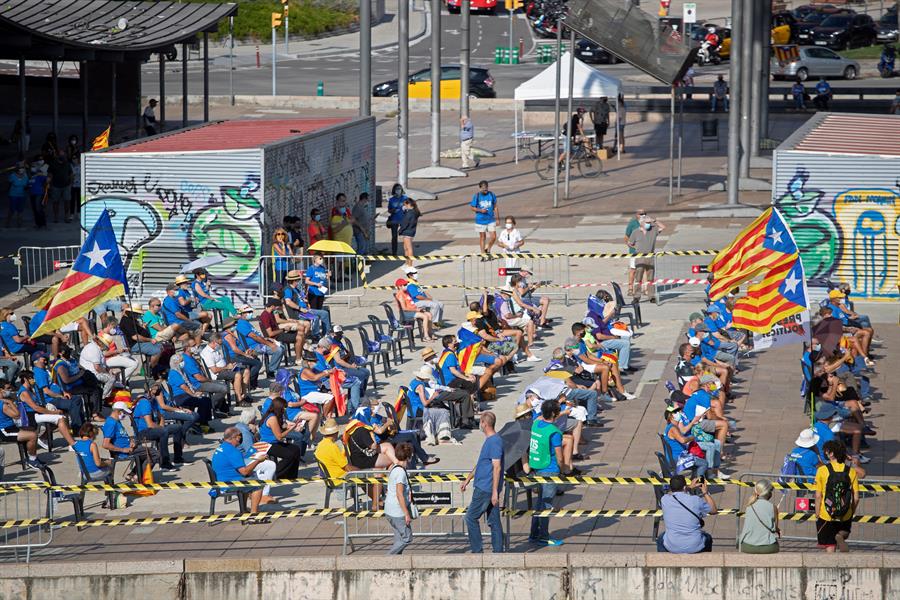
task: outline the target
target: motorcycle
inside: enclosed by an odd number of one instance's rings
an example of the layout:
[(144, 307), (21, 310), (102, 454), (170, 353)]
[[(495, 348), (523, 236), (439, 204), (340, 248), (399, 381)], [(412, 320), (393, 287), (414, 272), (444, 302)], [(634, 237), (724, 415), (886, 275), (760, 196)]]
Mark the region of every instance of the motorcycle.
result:
[(701, 44), (697, 54), (696, 60), (698, 65), (703, 66), (709, 64), (717, 65), (721, 63), (721, 59), (718, 53), (718, 48), (712, 45), (708, 40), (704, 40)]
[(895, 75), (894, 69), (895, 63), (895, 53), (891, 47), (890, 51), (886, 48), (882, 53), (878, 66), (878, 70), (882, 78), (889, 78)]

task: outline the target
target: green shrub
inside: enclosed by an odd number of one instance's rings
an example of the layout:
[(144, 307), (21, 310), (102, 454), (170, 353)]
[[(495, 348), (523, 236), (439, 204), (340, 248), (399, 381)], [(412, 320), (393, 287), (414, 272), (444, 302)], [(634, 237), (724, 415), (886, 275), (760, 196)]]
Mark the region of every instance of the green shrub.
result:
[[(340, 0), (327, 2), (312, 0), (294, 0), (290, 3), (289, 16), (289, 28), (291, 35), (316, 36), (335, 30), (345, 28), (357, 21), (356, 3), (348, 0)], [(283, 6), (279, 0), (245, 0), (238, 2), (238, 12), (234, 20), (234, 33), (236, 39), (266, 41), (271, 39), (271, 13), (282, 11)], [(227, 20), (219, 24), (219, 32), (210, 36), (214, 39), (224, 38), (228, 32)], [(187, 0), (191, 2), (218, 2), (223, 3), (228, 0)], [(280, 40), (284, 35), (283, 26), (278, 28), (277, 34)]]

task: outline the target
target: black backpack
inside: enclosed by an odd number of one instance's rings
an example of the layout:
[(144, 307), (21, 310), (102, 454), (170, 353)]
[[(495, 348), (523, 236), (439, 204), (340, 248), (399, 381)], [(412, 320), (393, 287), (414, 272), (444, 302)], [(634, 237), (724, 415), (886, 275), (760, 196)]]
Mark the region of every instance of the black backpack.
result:
[(852, 494), (851, 483), (849, 472), (850, 467), (845, 465), (843, 471), (839, 472), (835, 471), (830, 461), (826, 466), (828, 473), (823, 501), (826, 513), (834, 520), (842, 520), (845, 514), (850, 510), (852, 503)]

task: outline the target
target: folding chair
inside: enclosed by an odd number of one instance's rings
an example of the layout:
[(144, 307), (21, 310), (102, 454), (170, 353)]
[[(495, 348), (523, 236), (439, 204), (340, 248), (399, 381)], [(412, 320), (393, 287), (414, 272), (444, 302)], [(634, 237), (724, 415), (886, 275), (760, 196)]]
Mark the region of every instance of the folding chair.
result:
[[(368, 368), (371, 374), (371, 380), (373, 388), (377, 390), (378, 384), (376, 377), (375, 360), (367, 360), (363, 368)], [(349, 338), (345, 337), (344, 336), (343, 341), (352, 356), (363, 356), (365, 359), (365, 355), (359, 355), (355, 352), (355, 348)]]
[[(75, 492), (57, 492), (50, 489), (45, 490), (47, 497), (46, 517), (51, 519), (53, 518), (52, 509), (52, 505), (54, 497), (59, 501), (68, 502), (72, 502), (75, 520), (80, 521), (84, 520), (84, 501), (85, 491)], [(46, 465), (40, 465), (40, 471), (43, 479), (49, 486), (57, 486), (57, 481), (51, 468)]]
[[(95, 480), (91, 480), (87, 472), (87, 468), (81, 455), (77, 452), (75, 453), (76, 462), (79, 472), (81, 485), (85, 485), (90, 483), (101, 483), (109, 485), (114, 485), (114, 476), (115, 462), (111, 462), (108, 473), (101, 482)], [(115, 492), (111, 491), (105, 491), (106, 498), (105, 507), (111, 510), (115, 510)]]
[[(238, 504), (238, 514), (244, 514), (248, 512), (248, 497), (251, 492), (258, 488), (211, 488), (208, 493), (210, 497), (210, 505), (209, 516), (216, 514), (215, 509), (217, 498), (221, 496), (226, 504), (236, 500)], [(202, 457), (202, 461), (206, 467), (210, 483), (215, 483), (217, 479), (211, 460)]]

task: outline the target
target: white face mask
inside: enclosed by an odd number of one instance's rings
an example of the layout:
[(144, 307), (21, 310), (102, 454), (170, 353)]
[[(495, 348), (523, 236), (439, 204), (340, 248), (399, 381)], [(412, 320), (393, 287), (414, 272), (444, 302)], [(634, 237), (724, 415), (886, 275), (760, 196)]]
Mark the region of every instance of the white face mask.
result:
[(515, 226), (511, 223), (507, 223), (506, 222), (505, 227), (507, 230), (510, 230)]
[(13, 313), (11, 313), (7, 318), (8, 322), (12, 323), (16, 322), (16, 321), (18, 317)]

